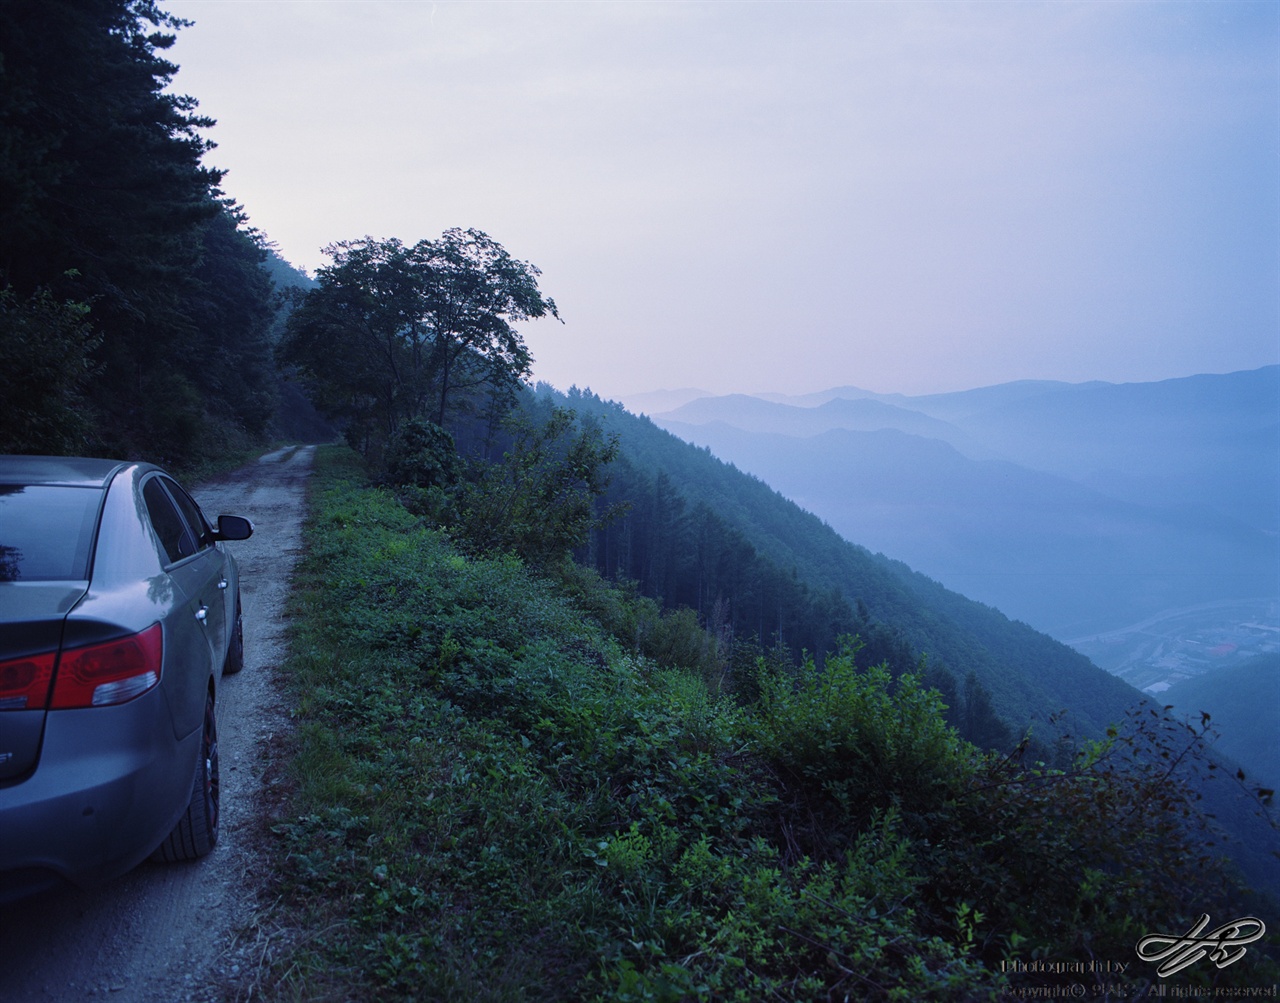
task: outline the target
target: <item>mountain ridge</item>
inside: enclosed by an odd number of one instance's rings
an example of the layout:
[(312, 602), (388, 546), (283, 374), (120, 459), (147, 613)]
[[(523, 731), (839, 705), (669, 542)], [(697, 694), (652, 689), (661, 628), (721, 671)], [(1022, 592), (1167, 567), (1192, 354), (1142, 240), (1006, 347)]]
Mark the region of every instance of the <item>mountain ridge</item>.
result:
[[(885, 397), (799, 407), (744, 395), (702, 399), (653, 417), (655, 423), (753, 473), (861, 543), (905, 559), (910, 565), (1061, 637), (1087, 624), (1116, 625), (1162, 608), (1222, 597), (1280, 593), (1280, 471), (1280, 365), (1230, 374), (1208, 374), (1148, 384), (1022, 382), (884, 404)], [(1050, 611), (1071, 591), (1062, 579), (1040, 604), (1018, 583), (946, 577), (960, 570), (991, 575), (998, 554), (1047, 552), (1046, 571), (1060, 576), (1083, 574), (1087, 552), (1096, 551), (1103, 572), (1072, 600), (1081, 613), (1054, 617)], [(869, 439), (833, 433), (893, 431), (916, 437), (901, 441), (901, 457), (885, 456)], [(961, 499), (981, 494), (1013, 521), (979, 526), (980, 513), (962, 512)], [(1068, 496), (1080, 506), (1070, 519), (1094, 532), (1082, 535), (1049, 518)], [(926, 447), (926, 441), (947, 444), (969, 463), (962, 475), (955, 454)], [(949, 492), (928, 511), (923, 499), (945, 483)], [(1009, 467), (981, 466), (990, 460), (1013, 464), (1025, 472), (1011, 478)], [(1143, 579), (1135, 589), (1122, 586), (1117, 573)], [(1129, 566), (1116, 565), (1119, 554), (1132, 556)]]

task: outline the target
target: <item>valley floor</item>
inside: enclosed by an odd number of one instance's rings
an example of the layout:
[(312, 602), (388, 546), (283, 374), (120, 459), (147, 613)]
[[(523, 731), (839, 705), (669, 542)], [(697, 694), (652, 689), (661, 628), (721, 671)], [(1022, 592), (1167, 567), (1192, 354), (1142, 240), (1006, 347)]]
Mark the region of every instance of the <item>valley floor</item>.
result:
[(1244, 663), (1261, 655), (1280, 653), (1280, 598), (1259, 598), (1246, 600), (1228, 600), (1166, 610), (1130, 626), (1065, 641), (1101, 667), (1117, 675), (1139, 689), (1152, 694), (1160, 693), (1180, 681)]

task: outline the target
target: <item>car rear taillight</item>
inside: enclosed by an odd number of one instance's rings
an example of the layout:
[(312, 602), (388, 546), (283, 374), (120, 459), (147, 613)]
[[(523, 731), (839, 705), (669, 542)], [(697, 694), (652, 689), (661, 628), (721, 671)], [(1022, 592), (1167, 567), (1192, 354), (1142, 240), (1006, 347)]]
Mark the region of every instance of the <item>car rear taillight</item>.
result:
[(56, 660), (56, 651), (0, 662), (0, 710), (44, 709)]
[(162, 627), (158, 623), (140, 633), (108, 642), (62, 651), (48, 709), (64, 709), (119, 704), (135, 698), (158, 684), (161, 670), (162, 642)]

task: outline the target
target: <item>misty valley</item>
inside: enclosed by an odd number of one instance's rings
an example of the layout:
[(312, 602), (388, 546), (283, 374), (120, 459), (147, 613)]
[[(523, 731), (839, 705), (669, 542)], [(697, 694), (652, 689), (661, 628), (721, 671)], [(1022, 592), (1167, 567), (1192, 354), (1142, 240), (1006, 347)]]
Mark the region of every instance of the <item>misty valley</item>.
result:
[(849, 386), (803, 397), (761, 394), (716, 397), (691, 391), (642, 395), (624, 400), (633, 410), (648, 412), (656, 424), (757, 476), (825, 521), (845, 538), (877, 551), (1070, 645), (1140, 689), (1154, 694), (1203, 673), (1280, 653), (1280, 430), (1280, 366), (1253, 371), (1140, 384), (1023, 382), (923, 397), (875, 394)]

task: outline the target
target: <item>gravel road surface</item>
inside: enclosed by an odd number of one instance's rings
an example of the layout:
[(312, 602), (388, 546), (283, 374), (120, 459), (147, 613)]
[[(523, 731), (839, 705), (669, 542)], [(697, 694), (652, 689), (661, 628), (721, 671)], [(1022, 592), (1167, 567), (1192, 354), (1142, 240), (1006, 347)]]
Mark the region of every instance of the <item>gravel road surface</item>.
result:
[(256, 528), (251, 540), (227, 544), (241, 566), (246, 652), (245, 671), (222, 681), (218, 697), (218, 727), (221, 759), (222, 811), (220, 842), (210, 856), (188, 865), (145, 864), (111, 883), (89, 891), (69, 889), (0, 909), (0, 1000), (4, 1003), (105, 1000), (115, 1003), (204, 1003), (237, 995), (234, 986), (252, 984), (253, 971), (269, 946), (256, 919), (269, 904), (259, 901), (267, 811), (278, 779), (275, 752), (290, 721), (274, 673), (285, 652), (284, 606), (294, 563), (300, 551), (304, 495), (314, 447), (292, 447), (268, 454), (255, 463), (196, 488), (193, 493), (212, 522), (222, 512), (251, 518)]

